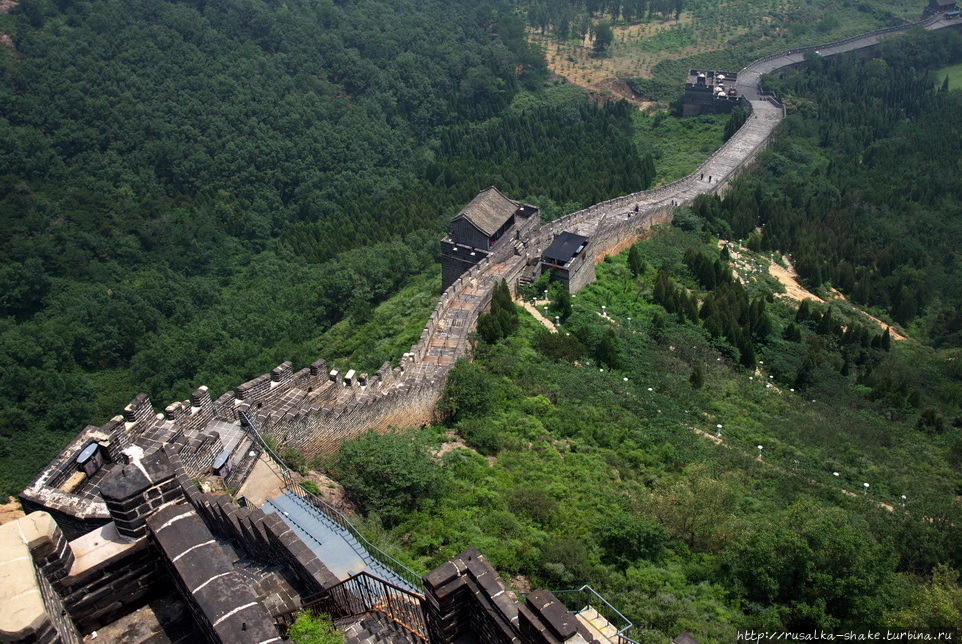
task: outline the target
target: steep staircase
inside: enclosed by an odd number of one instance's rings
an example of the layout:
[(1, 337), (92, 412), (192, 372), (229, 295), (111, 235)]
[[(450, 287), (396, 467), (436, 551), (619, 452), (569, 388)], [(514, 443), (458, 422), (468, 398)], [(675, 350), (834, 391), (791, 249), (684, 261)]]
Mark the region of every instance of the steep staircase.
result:
[(421, 644), (422, 640), (379, 612), (372, 612), (363, 616), (339, 620), (335, 623), (336, 629), (344, 634), (345, 644)]
[(577, 618), (592, 634), (598, 642), (608, 642), (612, 644), (620, 644), (620, 640), (617, 628), (596, 610), (589, 606), (576, 613)]
[(266, 513), (276, 513), (281, 517), (332, 573), (342, 581), (361, 572), (365, 572), (412, 592), (418, 592), (412, 585), (372, 556), (354, 536), (305, 499), (293, 493), (288, 492), (269, 500), (261, 509)]

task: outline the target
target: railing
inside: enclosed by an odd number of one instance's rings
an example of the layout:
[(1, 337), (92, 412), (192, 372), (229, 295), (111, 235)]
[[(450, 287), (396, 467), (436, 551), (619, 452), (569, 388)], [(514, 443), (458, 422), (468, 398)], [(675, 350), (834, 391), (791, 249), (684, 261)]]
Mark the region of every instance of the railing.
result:
[(303, 607), (274, 616), (275, 623), (284, 635), (300, 611), (304, 610), (316, 615), (323, 613), (329, 615), (333, 620), (360, 616), (373, 612), (381, 613), (393, 622), (422, 640), (427, 642), (428, 634), (423, 602), (423, 597), (378, 578), (366, 572), (361, 572), (318, 594), (304, 599)]
[(883, 28), (853, 36), (845, 39), (828, 43), (797, 48), (774, 53), (755, 60), (748, 64), (738, 74), (742, 73), (754, 66), (786, 56), (824, 49), (830, 49), (871, 37), (907, 30), (919, 26), (924, 27), (939, 21), (939, 16), (937, 15), (919, 21)]
[(422, 590), (422, 581), (420, 576), (368, 541), (350, 521), (321, 498), (304, 489), (295, 479), (292, 473), (280, 457), (276, 455), (260, 434), (253, 422), (242, 410), (238, 414), (242, 422), (242, 426), (247, 428), (250, 434), (282, 470), (285, 486), (289, 491), (303, 498), (356, 540), (361, 549), (367, 552), (359, 553), (367, 561), (375, 560), (384, 566), (417, 591)]
[(577, 614), (589, 608), (593, 608), (613, 626), (617, 629), (617, 644), (639, 644), (630, 637), (634, 628), (633, 623), (629, 620), (593, 589), (587, 585), (578, 589), (568, 590), (551, 591), (571, 612)]

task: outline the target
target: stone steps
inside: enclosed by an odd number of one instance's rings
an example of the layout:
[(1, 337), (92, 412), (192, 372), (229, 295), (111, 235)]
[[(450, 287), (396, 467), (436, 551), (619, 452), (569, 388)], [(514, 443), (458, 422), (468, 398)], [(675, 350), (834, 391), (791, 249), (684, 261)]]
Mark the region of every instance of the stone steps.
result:
[(337, 621), (336, 628), (345, 635), (345, 644), (420, 644), (422, 640), (381, 613), (371, 612), (363, 616)]
[(618, 644), (618, 631), (605, 617), (601, 615), (593, 608), (589, 606), (575, 614), (578, 619), (592, 634), (597, 641), (602, 643), (607, 642), (614, 644)]

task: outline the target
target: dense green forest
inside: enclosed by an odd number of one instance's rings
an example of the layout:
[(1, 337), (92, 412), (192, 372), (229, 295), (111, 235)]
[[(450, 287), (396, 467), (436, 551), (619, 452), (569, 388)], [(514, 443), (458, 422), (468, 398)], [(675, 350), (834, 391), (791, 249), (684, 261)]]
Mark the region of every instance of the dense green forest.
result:
[[(480, 190), (494, 183), (512, 197), (540, 204), (548, 217), (650, 184), (652, 165), (632, 142), (634, 124), (626, 105), (594, 106), (573, 88), (547, 84), (543, 56), (524, 41), (524, 19), (510, 2), (348, 2), (90, 1), (25, 0), (0, 17), (0, 32), (11, 35), (12, 47), (0, 44), (0, 267), (0, 487), (13, 494), (85, 423), (103, 423), (142, 390), (161, 408), (205, 383), (217, 394), (288, 359), (301, 366), (319, 357), (358, 360), (355, 366), (370, 369), (403, 353), (401, 343), (416, 339), (437, 290), (437, 241), (449, 217)], [(411, 306), (392, 308), (393, 324), (375, 328), (388, 315), (377, 306), (407, 284), (418, 285)]]
[[(561, 317), (560, 332), (552, 333), (499, 297), (483, 326), (479, 320), (476, 361), (455, 366), (439, 406), (449, 419), (412, 440), (366, 435), (330, 465), (368, 515), (367, 528), (414, 566), (429, 569), (471, 544), (478, 548), (519, 587), (573, 588), (589, 582), (634, 622), (637, 642), (664, 642), (686, 629), (703, 642), (734, 641), (736, 629), (844, 632), (883, 628), (931, 628), (960, 635), (962, 620), (962, 377), (957, 336), (959, 216), (958, 172), (962, 94), (927, 73), (962, 55), (960, 34), (918, 32), (884, 46), (884, 59), (813, 59), (807, 71), (767, 80), (790, 105), (790, 115), (757, 165), (722, 198), (705, 196), (678, 212), (672, 227), (597, 266), (600, 279), (572, 298), (544, 283), (530, 289), (551, 288), (550, 314)], [(791, 252), (809, 285), (825, 302), (793, 302), (767, 270)], [(397, 455), (408, 475), (384, 482), (357, 454)], [(896, 341), (852, 301), (890, 321), (907, 322), (912, 339)], [(468, 445), (434, 457), (439, 444), (457, 439)]]
[[(737, 71), (759, 57), (789, 49), (839, 40), (872, 30), (900, 25), (919, 20), (925, 3), (911, 0), (868, 0), (852, 1), (820, 0), (797, 0), (793, 2), (778, 0), (753, 0), (742, 2), (723, 2), (719, 0), (686, 0), (686, 9), (690, 8), (692, 18), (690, 22), (677, 25), (638, 45), (645, 51), (672, 51), (680, 54), (693, 46), (703, 51), (684, 56), (678, 55), (663, 59), (652, 67), (650, 76), (628, 79), (635, 92), (653, 99), (668, 102), (678, 100), (680, 93), (677, 83), (691, 68)], [(713, 43), (706, 48), (702, 43)]]
[[(761, 56), (796, 47), (829, 42), (873, 30), (918, 20), (926, 2), (915, 0), (523, 0), (529, 28), (548, 49), (560, 57), (553, 60), (552, 69), (564, 74), (576, 68), (585, 73), (579, 76), (590, 84), (601, 73), (627, 80), (635, 92), (647, 99), (670, 103), (681, 98), (680, 81), (691, 68), (736, 71)], [(611, 58), (615, 63), (603, 73), (597, 63), (599, 57)]]
[(745, 239), (751, 248), (779, 251), (791, 256), (798, 272), (811, 287), (832, 286), (856, 303), (889, 312), (897, 323), (912, 326), (916, 337), (927, 337), (936, 346), (962, 346), (962, 301), (960, 257), (962, 186), (958, 180), (962, 165), (962, 92), (950, 91), (947, 83), (934, 84), (926, 73), (945, 61), (962, 59), (962, 38), (957, 34), (920, 32), (886, 43), (880, 60), (812, 59), (809, 72), (786, 74), (784, 78), (766, 80), (773, 90), (791, 96), (792, 113), (780, 130), (774, 151), (766, 156), (759, 171), (723, 200), (704, 198), (694, 205), (696, 214), (717, 224), (713, 229), (723, 236)]
[[(918, 34), (885, 45), (883, 61), (812, 60), (808, 72), (766, 80), (789, 104), (791, 115), (757, 165), (723, 199), (704, 197), (680, 211), (674, 227), (598, 266), (599, 281), (570, 299), (555, 289), (550, 298), (563, 332), (550, 334), (503, 297), (480, 328), (475, 362), (456, 366), (440, 406), (447, 423), (419, 432), (418, 439), (365, 435), (329, 465), (369, 516), (364, 528), (416, 568), (426, 569), (474, 544), (514, 583), (560, 589), (591, 583), (638, 625), (632, 638), (659, 643), (685, 629), (703, 641), (733, 641), (735, 629), (914, 627), (957, 629), (962, 620), (962, 512), (961, 295), (957, 285), (960, 92), (926, 74), (962, 57), (958, 34)], [(573, 88), (548, 85), (543, 58), (524, 39), (525, 18), (509, 1), (208, 2), (25, 0), (0, 21), (14, 48), (0, 47), (0, 406), (0, 485), (13, 494), (86, 422), (102, 422), (143, 389), (161, 406), (207, 383), (216, 394), (281, 362), (350, 357), (368, 370), (413, 343), (437, 296), (436, 244), (448, 216), (488, 184), (543, 207), (546, 218), (648, 185), (659, 172), (638, 144), (640, 119), (624, 103), (595, 107)], [(782, 298), (763, 268), (790, 253), (808, 283), (830, 303), (798, 306)], [(906, 324), (914, 340), (896, 342), (832, 289), (881, 317)], [(388, 480), (367, 465), (387, 459), (406, 471)], [(438, 443), (456, 437), (470, 446), (433, 457)], [(760, 34), (775, 50), (799, 34)], [(684, 10), (720, 8), (723, 2), (686, 0)], [(670, 126), (722, 133), (723, 122)], [(845, 3), (847, 9), (871, 13), (876, 3)], [(718, 249), (718, 238), (744, 241)]]

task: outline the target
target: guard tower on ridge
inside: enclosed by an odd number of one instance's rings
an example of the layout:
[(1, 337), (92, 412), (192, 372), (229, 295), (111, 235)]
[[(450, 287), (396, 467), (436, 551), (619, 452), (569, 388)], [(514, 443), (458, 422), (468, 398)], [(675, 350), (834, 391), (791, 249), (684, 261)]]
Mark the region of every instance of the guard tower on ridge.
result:
[(525, 240), (539, 224), (539, 210), (535, 206), (527, 205), (509, 199), (495, 187), (490, 187), (482, 191), (453, 218), (450, 234), (441, 241), (442, 269), (442, 290), (446, 290), (460, 276), (489, 255), (493, 261), (503, 261), (513, 254), (516, 242)]

